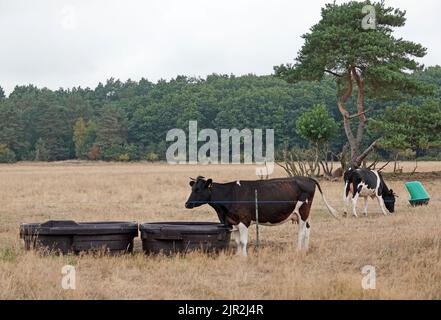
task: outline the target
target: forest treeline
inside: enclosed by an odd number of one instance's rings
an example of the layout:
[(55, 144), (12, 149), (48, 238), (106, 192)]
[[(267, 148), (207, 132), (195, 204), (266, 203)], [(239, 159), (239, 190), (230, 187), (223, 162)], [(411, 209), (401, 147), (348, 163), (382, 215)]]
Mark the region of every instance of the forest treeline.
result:
[[(131, 161), (164, 159), (166, 150), (170, 142), (166, 142), (166, 132), (174, 127), (188, 130), (188, 121), (197, 120), (199, 129), (208, 128), (219, 130), (223, 128), (275, 129), (275, 147), (277, 152), (308, 146), (308, 141), (299, 133), (297, 119), (306, 111), (318, 105), (325, 106), (338, 125), (337, 131), (330, 144), (337, 153), (347, 141), (340, 123), (341, 117), (336, 104), (336, 83), (326, 76), (321, 82), (302, 82), (290, 84), (271, 75), (265, 76), (248, 75), (242, 76), (212, 74), (203, 79), (179, 76), (169, 81), (161, 80), (155, 84), (143, 78), (139, 81), (108, 79), (105, 84), (100, 83), (95, 89), (77, 87), (70, 89), (51, 90), (30, 85), (16, 87), (7, 97), (0, 87), (0, 162), (12, 162), (22, 160), (48, 161), (76, 159)], [(400, 152), (405, 155), (406, 150), (414, 148), (417, 155), (436, 158), (440, 157), (441, 127), (441, 67), (435, 66), (414, 74), (417, 79), (436, 88), (433, 95), (426, 97), (404, 97), (399, 101), (383, 101), (367, 100), (365, 104), (370, 110), (368, 116), (373, 120), (367, 139), (377, 136), (384, 136), (383, 147), (378, 150), (383, 157), (393, 157)], [(349, 101), (349, 109), (355, 110), (354, 101)], [(418, 141), (425, 131), (424, 141)]]

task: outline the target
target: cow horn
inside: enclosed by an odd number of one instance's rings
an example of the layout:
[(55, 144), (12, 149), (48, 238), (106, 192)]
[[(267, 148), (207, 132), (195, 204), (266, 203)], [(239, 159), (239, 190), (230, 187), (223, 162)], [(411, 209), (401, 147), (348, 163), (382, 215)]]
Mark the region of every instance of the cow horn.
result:
[(191, 179), (189, 180), (196, 181), (196, 179), (191, 177), (188, 177)]

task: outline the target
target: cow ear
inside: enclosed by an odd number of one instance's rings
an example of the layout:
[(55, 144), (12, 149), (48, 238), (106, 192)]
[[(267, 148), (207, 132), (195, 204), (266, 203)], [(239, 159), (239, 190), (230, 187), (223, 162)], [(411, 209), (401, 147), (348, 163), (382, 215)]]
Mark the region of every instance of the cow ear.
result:
[(212, 186), (212, 179), (208, 179), (205, 184), (206, 187), (211, 188)]
[(189, 184), (191, 186), (193, 186), (195, 183), (195, 181), (190, 181)]

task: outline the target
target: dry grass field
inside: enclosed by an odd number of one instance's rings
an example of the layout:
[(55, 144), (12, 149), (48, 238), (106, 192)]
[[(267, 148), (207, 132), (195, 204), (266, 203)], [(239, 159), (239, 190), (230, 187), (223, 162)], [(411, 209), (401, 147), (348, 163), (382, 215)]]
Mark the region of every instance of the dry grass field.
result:
[[(183, 256), (147, 256), (140, 252), (140, 239), (136, 239), (136, 254), (120, 256), (93, 256), (89, 255), (43, 256), (33, 252), (25, 252), (17, 231), (21, 222), (39, 222), (51, 219), (72, 219), (78, 221), (117, 220), (134, 220), (139, 222), (176, 220), (217, 221), (217, 216), (208, 205), (192, 210), (184, 209), (184, 203), (189, 194), (188, 177), (202, 175), (220, 182), (241, 179), (255, 179), (254, 166), (198, 166), (137, 163), (133, 164), (64, 162), (60, 163), (22, 163), (11, 165), (0, 165), (0, 299), (401, 299), (441, 299), (441, 179), (421, 180), (432, 197), (431, 205), (415, 209), (408, 206), (408, 195), (403, 181), (387, 181), (399, 196), (394, 216), (382, 216), (376, 201), (369, 200), (369, 217), (362, 216), (362, 201), (358, 201), (360, 218), (348, 218), (337, 221), (328, 214), (320, 197), (316, 195), (312, 209), (310, 252), (306, 254), (296, 253), (297, 226), (290, 223), (279, 226), (261, 228), (261, 247), (257, 252), (254, 247), (255, 227), (250, 227), (249, 257), (245, 258), (236, 256), (233, 251), (214, 256), (193, 253)], [(342, 182), (321, 181), (322, 188), (333, 206), (342, 214)], [(64, 290), (61, 286), (61, 269), (66, 263), (76, 266), (76, 290)], [(361, 270), (364, 265), (373, 265), (376, 269), (376, 290), (364, 290), (361, 285), (362, 275)], [(441, 170), (441, 163), (428, 162), (419, 164), (419, 171)], [(279, 167), (273, 177), (285, 176)], [(404, 165), (410, 170), (413, 163)]]

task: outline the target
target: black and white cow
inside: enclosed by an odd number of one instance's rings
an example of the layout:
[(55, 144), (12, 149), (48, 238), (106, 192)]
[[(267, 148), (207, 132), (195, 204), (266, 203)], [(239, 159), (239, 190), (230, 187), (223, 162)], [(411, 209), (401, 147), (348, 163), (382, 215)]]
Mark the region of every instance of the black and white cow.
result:
[(310, 229), (310, 213), (315, 191), (317, 187), (329, 212), (336, 217), (336, 212), (327, 202), (317, 181), (313, 179), (304, 177), (297, 177), (250, 181), (235, 181), (227, 183), (216, 183), (209, 179), (199, 177), (190, 181), (192, 191), (184, 207), (191, 209), (207, 203), (215, 209), (221, 222), (232, 227), (233, 235), (237, 245), (237, 253), (241, 255), (247, 255), (248, 227), (256, 221), (255, 190), (258, 194), (259, 224), (271, 226), (278, 225), (290, 221), (299, 223), (298, 242), (298, 249), (308, 249)]
[(352, 214), (357, 218), (356, 208), (358, 197), (364, 198), (364, 213), (367, 217), (367, 205), (368, 197), (374, 198), (376, 197), (384, 215), (388, 215), (386, 208), (390, 213), (394, 213), (395, 195), (393, 190), (388, 188), (383, 178), (379, 172), (373, 170), (362, 168), (349, 168), (344, 174), (344, 181), (345, 185), (344, 189), (343, 198), (345, 207), (344, 211), (344, 215), (347, 215), (350, 197), (352, 196)]

